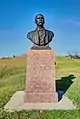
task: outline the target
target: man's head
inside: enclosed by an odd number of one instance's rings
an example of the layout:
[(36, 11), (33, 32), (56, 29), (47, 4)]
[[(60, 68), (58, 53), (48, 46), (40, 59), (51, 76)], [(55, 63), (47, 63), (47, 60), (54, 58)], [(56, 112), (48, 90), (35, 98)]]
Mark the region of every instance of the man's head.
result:
[(43, 26), (45, 22), (44, 16), (41, 14), (37, 14), (39, 15), (36, 15), (35, 19), (35, 23), (39, 26)]

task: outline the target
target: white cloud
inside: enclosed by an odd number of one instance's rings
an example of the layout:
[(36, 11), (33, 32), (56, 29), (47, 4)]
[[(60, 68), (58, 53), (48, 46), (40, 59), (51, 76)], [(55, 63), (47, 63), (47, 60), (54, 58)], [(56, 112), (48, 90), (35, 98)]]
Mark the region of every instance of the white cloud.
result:
[(75, 25), (80, 26), (80, 21), (70, 20), (65, 21), (70, 24), (71, 24)]

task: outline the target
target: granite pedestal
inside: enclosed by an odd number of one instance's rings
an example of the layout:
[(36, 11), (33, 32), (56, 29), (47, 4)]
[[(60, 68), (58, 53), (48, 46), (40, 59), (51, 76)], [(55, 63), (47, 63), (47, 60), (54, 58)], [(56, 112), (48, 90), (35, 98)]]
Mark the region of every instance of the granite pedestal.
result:
[(54, 103), (58, 102), (58, 97), (56, 92), (55, 81), (55, 58), (54, 51), (52, 50), (29, 50), (27, 53), (27, 60), (26, 75), (26, 86), (24, 100), (25, 103)]

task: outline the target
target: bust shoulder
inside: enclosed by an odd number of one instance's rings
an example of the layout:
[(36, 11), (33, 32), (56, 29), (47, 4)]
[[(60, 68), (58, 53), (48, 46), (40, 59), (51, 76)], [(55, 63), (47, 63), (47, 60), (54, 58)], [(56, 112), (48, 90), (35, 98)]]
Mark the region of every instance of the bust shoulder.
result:
[(27, 37), (28, 39), (32, 40), (32, 37), (35, 31), (35, 30), (28, 32)]
[(54, 33), (52, 31), (48, 30), (46, 30), (46, 32), (52, 39), (54, 37)]

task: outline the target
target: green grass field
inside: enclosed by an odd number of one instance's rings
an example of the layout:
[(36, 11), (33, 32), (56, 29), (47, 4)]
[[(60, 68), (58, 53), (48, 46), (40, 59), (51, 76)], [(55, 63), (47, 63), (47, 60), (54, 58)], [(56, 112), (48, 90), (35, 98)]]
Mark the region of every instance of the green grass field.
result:
[(64, 90), (66, 91), (66, 95), (72, 100), (77, 107), (77, 110), (66, 110), (68, 111), (60, 110), (55, 110), (47, 111), (47, 110), (40, 113), (40, 111), (36, 110), (37, 111), (31, 110), (33, 111), (29, 111), (11, 112), (5, 112), (3, 109), (4, 106), (9, 100), (14, 93), (19, 90), (23, 90), (25, 89), (26, 71), (26, 56), (22, 56), (24, 57), (19, 57), (0, 60), (0, 119), (80, 119), (80, 60), (78, 59), (70, 59), (66, 57), (56, 57), (56, 80), (57, 90)]

